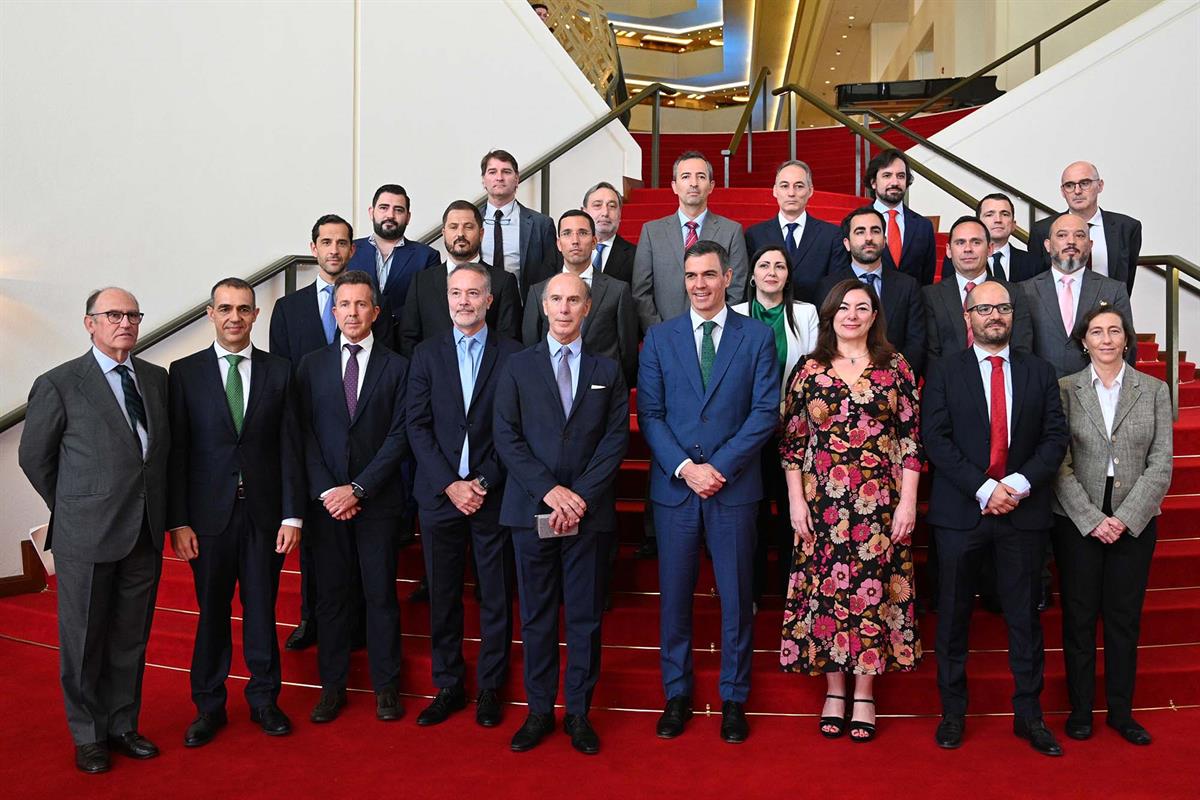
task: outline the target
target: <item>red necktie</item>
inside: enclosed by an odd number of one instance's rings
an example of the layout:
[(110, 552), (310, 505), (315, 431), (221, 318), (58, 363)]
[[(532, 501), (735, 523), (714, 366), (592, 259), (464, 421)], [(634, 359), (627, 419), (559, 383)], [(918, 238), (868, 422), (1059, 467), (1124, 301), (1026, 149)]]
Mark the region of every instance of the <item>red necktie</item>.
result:
[(684, 248), (685, 252), (693, 245), (697, 242), (698, 238), (697, 231), (698, 226), (696, 222), (691, 221), (684, 223), (688, 230), (684, 244)]
[(897, 221), (898, 209), (891, 209), (887, 211), (888, 219), (886, 236), (888, 249), (892, 257), (894, 264), (898, 267), (900, 263), (902, 250), (902, 239), (900, 230)]
[[(967, 299), (972, 291), (976, 288), (976, 284), (972, 281), (968, 281), (965, 285), (965, 293), (963, 307), (965, 313), (967, 310)], [(968, 348), (972, 347), (974, 343), (972, 326), (968, 320), (966, 323), (966, 339)]]
[(998, 481), (1005, 478), (1008, 453), (1007, 407), (1005, 393), (1005, 384), (1003, 368), (1004, 360), (1001, 356), (988, 356), (987, 360), (992, 364), (991, 385), (991, 404), (990, 413), (991, 427), (989, 465), (986, 475)]

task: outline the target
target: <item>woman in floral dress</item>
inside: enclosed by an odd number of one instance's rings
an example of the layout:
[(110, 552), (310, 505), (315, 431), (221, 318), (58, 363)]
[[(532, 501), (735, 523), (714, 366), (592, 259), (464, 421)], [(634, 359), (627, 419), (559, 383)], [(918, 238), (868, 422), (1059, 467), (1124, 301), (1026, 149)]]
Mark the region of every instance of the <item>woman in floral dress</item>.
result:
[(796, 545), (785, 608), (780, 661), (784, 671), (826, 675), (827, 693), (819, 730), (830, 739), (847, 731), (846, 675), (855, 675), (850, 737), (856, 741), (870, 741), (875, 735), (873, 677), (887, 671), (913, 670), (921, 656), (914, 611), (911, 535), (915, 522), (918, 477), (922, 465), (916, 383), (908, 362), (888, 344), (876, 292), (854, 278), (836, 285), (822, 306), (817, 348), (790, 378), (780, 450), (787, 481)]

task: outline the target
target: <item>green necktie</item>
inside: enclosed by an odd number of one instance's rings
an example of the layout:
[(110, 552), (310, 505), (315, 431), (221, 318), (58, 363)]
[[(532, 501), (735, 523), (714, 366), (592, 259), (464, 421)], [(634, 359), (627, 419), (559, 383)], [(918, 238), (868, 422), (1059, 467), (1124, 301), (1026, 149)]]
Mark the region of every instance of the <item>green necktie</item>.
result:
[(713, 321), (706, 321), (702, 323), (703, 335), (700, 350), (700, 365), (702, 385), (706, 390), (711, 375), (716, 353), (715, 343), (712, 334), (717, 324)]
[(226, 396), (236, 433), (240, 435), (243, 426), (244, 414), (243, 382), (238, 366), (240, 362), (244, 357), (240, 355), (226, 355), (225, 358), (229, 364), (229, 369), (226, 382)]

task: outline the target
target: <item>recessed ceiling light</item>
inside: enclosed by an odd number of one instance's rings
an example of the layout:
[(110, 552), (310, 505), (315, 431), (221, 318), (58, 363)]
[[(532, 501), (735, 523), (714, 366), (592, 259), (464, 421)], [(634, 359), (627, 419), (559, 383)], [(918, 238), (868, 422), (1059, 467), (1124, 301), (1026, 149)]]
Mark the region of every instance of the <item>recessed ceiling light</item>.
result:
[(824, 83), (828, 85), (829, 84), (832, 82), (829, 80), (825, 80)]
[(847, 39), (848, 37), (848, 35), (846, 34), (842, 34), (841, 37), (843, 39)]
[(710, 46), (723, 46), (723, 38), (714, 38), (710, 40)]
[(839, 49), (835, 51), (835, 55), (836, 55), (840, 56), (842, 53), (843, 52)]
[(831, 66), (829, 67), (830, 71), (835, 71), (836, 68), (833, 66)]
[(655, 34), (647, 34), (642, 37), (642, 41), (646, 41), (655, 42), (680, 46), (685, 46), (692, 43), (693, 39), (689, 38), (685, 38), (666, 36)]
[(849, 15), (848, 19), (852, 21), (855, 20), (855, 16), (853, 15)]

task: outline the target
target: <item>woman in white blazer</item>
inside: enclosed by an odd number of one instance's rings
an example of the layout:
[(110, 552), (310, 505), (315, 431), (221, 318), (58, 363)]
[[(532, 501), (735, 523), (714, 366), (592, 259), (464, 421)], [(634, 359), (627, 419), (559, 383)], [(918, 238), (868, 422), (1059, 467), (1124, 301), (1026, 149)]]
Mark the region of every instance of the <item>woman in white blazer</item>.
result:
[[(793, 370), (815, 346), (818, 333), (818, 311), (814, 305), (793, 299), (792, 265), (783, 247), (769, 245), (757, 251), (751, 259), (751, 278), (747, 302), (732, 306), (730, 310), (761, 321), (774, 330), (778, 360), (782, 368), (781, 401)], [(757, 523), (758, 533), (754, 563), (754, 592), (756, 603), (766, 589), (767, 556), (768, 546), (773, 540), (779, 545), (781, 564), (790, 565), (793, 536), (790, 529), (787, 487), (778, 455), (778, 435), (762, 449), (762, 469), (764, 497), (760, 504)], [(784, 587), (789, 573), (785, 567), (780, 576), (780, 589)], [(771, 501), (776, 503), (777, 514), (771, 514)]]

